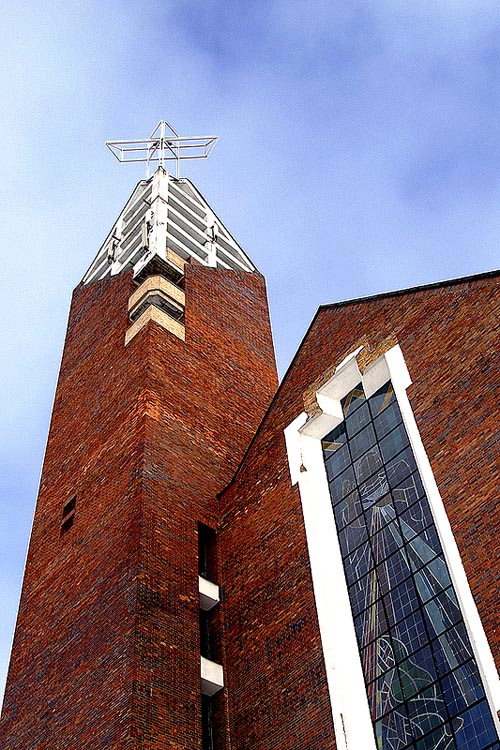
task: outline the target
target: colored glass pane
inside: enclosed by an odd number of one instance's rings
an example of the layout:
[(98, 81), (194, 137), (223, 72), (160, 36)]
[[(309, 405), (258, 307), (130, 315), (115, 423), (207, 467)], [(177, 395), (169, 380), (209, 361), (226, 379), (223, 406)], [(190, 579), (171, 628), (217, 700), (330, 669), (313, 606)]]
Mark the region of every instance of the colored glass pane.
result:
[(323, 441), (324, 457), (368, 698), (378, 750), (500, 750), (500, 746), (482, 684), (430, 508), (391, 384), (387, 384), (367, 400), (360, 384), (341, 401), (345, 419)]

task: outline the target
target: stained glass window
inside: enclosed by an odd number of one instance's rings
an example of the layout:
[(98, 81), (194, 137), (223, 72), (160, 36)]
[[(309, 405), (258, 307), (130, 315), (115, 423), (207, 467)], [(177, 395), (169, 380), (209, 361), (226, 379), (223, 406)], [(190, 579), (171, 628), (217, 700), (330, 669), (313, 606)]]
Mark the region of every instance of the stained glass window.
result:
[(361, 383), (343, 399), (344, 421), (323, 439), (323, 451), (333, 509), (378, 750), (500, 750), (500, 744), (458, 602), (392, 385), (388, 383), (366, 400)]

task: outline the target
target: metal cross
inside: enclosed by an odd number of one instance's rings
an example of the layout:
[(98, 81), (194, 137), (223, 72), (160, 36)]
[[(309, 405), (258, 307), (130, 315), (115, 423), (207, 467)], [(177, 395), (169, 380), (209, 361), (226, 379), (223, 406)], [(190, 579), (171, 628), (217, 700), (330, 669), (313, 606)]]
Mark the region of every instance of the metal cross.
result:
[(147, 139), (137, 140), (106, 141), (105, 144), (120, 162), (146, 162), (147, 177), (149, 177), (150, 162), (158, 162), (158, 165), (163, 167), (165, 161), (176, 160), (176, 178), (180, 177), (180, 160), (207, 158), (218, 140), (218, 136), (181, 137), (166, 120), (161, 120), (151, 134)]

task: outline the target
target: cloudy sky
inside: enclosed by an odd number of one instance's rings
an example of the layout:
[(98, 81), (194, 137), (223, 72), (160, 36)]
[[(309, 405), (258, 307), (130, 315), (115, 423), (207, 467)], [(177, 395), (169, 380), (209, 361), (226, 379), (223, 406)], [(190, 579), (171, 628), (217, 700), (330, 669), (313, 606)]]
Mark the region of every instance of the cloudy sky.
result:
[(279, 368), (283, 373), (319, 304), (496, 269), (500, 227), (500, 5), (490, 0), (421, 0), (417, 3), (390, 0), (202, 0), (21, 1), (4, 6), (0, 40), (0, 146), (3, 175), (0, 205), (2, 263), (0, 468), (0, 687), (4, 681), (23, 567), (71, 295), (138, 179), (145, 175), (141, 165), (119, 165), (103, 146), (104, 139), (145, 138), (160, 119), (168, 119), (181, 135), (217, 135), (221, 138), (209, 160), (192, 164), (186, 171), (267, 278)]

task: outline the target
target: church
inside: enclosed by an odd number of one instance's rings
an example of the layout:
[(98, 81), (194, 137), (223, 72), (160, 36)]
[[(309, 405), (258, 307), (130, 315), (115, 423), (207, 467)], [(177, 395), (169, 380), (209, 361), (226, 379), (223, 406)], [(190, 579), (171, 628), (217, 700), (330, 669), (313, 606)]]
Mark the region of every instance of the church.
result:
[[(0, 726), (1, 750), (456, 750), (500, 750), (500, 635), (499, 404), (500, 398), (500, 271), (321, 306), (280, 385), (277, 378), (264, 277), (191, 180), (168, 173), (161, 160), (153, 174), (138, 183), (74, 294), (41, 479)], [(178, 165), (180, 149), (200, 146), (164, 133), (160, 134)]]

